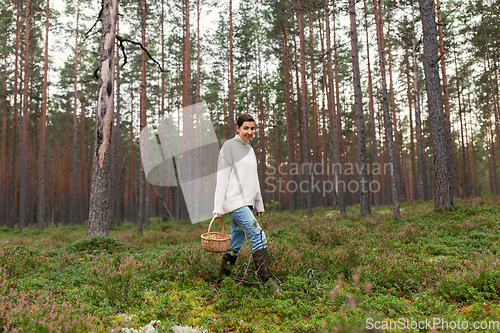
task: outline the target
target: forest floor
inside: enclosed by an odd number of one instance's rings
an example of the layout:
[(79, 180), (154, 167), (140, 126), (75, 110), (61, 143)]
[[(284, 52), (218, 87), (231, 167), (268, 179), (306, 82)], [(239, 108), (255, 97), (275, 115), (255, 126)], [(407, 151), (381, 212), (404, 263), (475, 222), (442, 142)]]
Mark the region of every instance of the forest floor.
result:
[[(128, 222), (111, 229), (109, 238), (86, 239), (86, 225), (50, 227), (41, 232), (29, 227), (21, 232), (0, 228), (0, 331), (15, 332), (55, 332), (62, 328), (64, 332), (154, 332), (171, 332), (174, 325), (204, 328), (208, 332), (359, 332), (382, 327), (391, 332), (430, 331), (433, 323), (441, 331), (499, 331), (493, 327), (500, 322), (500, 197), (485, 197), (476, 199), (456, 201), (456, 209), (434, 212), (432, 202), (402, 203), (402, 222), (393, 220), (390, 206), (378, 207), (370, 217), (361, 218), (355, 207), (350, 207), (346, 216), (327, 216), (327, 209), (314, 209), (314, 218), (308, 219), (303, 211), (275, 211), (266, 229), (272, 271), (282, 283), (283, 294), (278, 296), (256, 284), (249, 241), (242, 249), (232, 278), (226, 278), (218, 290), (214, 286), (221, 255), (202, 251), (199, 236), (207, 230), (208, 223), (194, 224), (170, 221), (160, 223), (154, 218), (141, 236), (136, 233), (136, 226)], [(226, 226), (230, 225), (230, 217), (225, 216)]]

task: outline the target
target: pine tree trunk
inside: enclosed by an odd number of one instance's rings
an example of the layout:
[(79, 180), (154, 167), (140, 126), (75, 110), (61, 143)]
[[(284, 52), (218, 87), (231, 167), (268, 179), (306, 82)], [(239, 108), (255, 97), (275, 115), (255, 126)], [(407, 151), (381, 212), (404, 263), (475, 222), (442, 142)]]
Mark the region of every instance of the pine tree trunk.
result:
[(410, 136), (410, 149), (411, 167), (412, 171), (409, 180), (410, 190), (410, 194), (411, 200), (415, 201), (417, 198), (417, 185), (416, 168), (415, 149), (414, 138), (413, 121), (412, 98), (410, 77), (409, 50), (409, 46), (407, 42), (405, 42), (405, 63), (406, 67), (407, 89), (407, 95), (409, 106), (409, 114)]
[[(328, 95), (327, 88), (327, 68), (325, 58), (323, 55), (322, 60), (322, 88), (321, 90), (323, 95), (322, 102), (322, 111), (321, 115), (322, 125), (322, 157), (321, 162), (325, 165), (331, 165), (328, 157), (327, 147), (328, 135), (327, 133), (326, 118), (327, 117), (326, 112), (328, 112), (327, 107), (325, 107), (325, 98), (326, 100)], [(318, 21), (320, 38), (321, 46), (321, 54), (324, 55), (325, 53), (324, 44), (324, 40), (322, 24), (323, 16), (320, 11), (318, 14)], [(328, 197), (323, 194), (322, 201), (324, 206), (330, 205), (330, 201)], [(321, 180), (326, 187), (326, 180), (330, 181), (328, 173), (322, 175)]]
[[(304, 9), (302, 4), (302, 0), (298, 0), (298, 22), (299, 28), (300, 50), (301, 83), (301, 91), (302, 95), (301, 106), (301, 125), (300, 129), (302, 148), (302, 165), (310, 165), (309, 134), (308, 123), (307, 86), (306, 77), (305, 54), (304, 20)], [(311, 169), (307, 166), (304, 171), (305, 171), (303, 183), (306, 184), (305, 189), (300, 189), (305, 198), (308, 217), (313, 217), (312, 206), (311, 183)]]
[(472, 160), (472, 175), (473, 193), (473, 197), (478, 197), (478, 191), (476, 173), (477, 170), (476, 165), (476, 156), (474, 142), (474, 136), (472, 128), (471, 131), (471, 140)]
[[(191, 49), (190, 26), (190, 13), (189, 0), (184, 0), (184, 24), (185, 22), (184, 32), (183, 49), (184, 51), (182, 59), (183, 64), (182, 79), (183, 79), (182, 86), (182, 107), (185, 108), (192, 104), (191, 79)], [(179, 212), (182, 214), (182, 218), (189, 219), (187, 207), (184, 203), (181, 186), (178, 186), (178, 200), (179, 204), (183, 203), (179, 208)], [(187, 112), (183, 112), (183, 132), (188, 134), (191, 128), (193, 120), (188, 118), (189, 114)], [(185, 145), (182, 150), (186, 151), (190, 145), (189, 141), (192, 138), (188, 136), (181, 144)], [(194, 171), (187, 171), (189, 175)], [(229, 134), (233, 137), (234, 132)], [(181, 167), (178, 163), (176, 167)], [(190, 163), (189, 168), (193, 167)], [(182, 212), (180, 209), (182, 206)]]
[(7, 228), (14, 229), (14, 224), (17, 220), (16, 190), (15, 190), (17, 182), (16, 172), (17, 168), (17, 155), (18, 157), (17, 148), (17, 122), (18, 114), (17, 116), (18, 105), (17, 101), (18, 95), (18, 88), (19, 66), (18, 68), (19, 60), (19, 48), (20, 38), (19, 36), (21, 31), (20, 24), (20, 0), (18, 0), (17, 3), (16, 26), (15, 53), (15, 62), (13, 96), (14, 100), (13, 107), (12, 134), (10, 153), (10, 175), (8, 201), (9, 210), (7, 222)]
[(419, 0), (420, 9), (423, 33), (423, 45), (424, 47), (423, 58), (425, 77), (425, 83), (428, 100), (429, 115), (431, 132), (434, 176), (434, 209), (453, 206), (452, 182), (450, 178), (450, 161), (451, 157), (448, 152), (448, 143), (446, 131), (445, 117), (443, 109), (443, 99), (438, 66), (436, 59), (438, 55), (437, 30), (433, 8), (433, 0)]
[(201, 58), (200, 54), (201, 50), (200, 41), (200, 0), (197, 0), (197, 66), (196, 87), (196, 104), (200, 103), (201, 78), (200, 73), (201, 75)]
[(24, 55), (24, 72), (23, 95), (23, 111), (21, 127), (21, 145), (19, 162), (20, 160), (20, 178), (19, 205), (20, 212), (19, 229), (21, 230), (28, 226), (29, 221), (28, 210), (28, 174), (27, 170), (28, 140), (28, 123), (29, 101), (28, 102), (29, 94), (29, 67), (30, 61), (29, 52), (30, 46), (29, 42), (30, 30), (30, 0), (26, 0), (25, 32)]
[[(335, 1), (333, 4), (333, 41), (334, 63), (335, 85), (335, 90), (336, 114), (335, 112), (337, 131), (337, 139), (339, 142), (340, 150), (343, 155), (342, 161), (349, 159), (348, 158), (347, 154), (343, 153), (348, 149), (344, 143), (344, 138), (342, 134), (341, 112), (342, 110), (341, 106), (340, 91), (339, 85), (340, 85), (339, 71), (338, 54), (337, 40), (336, 33), (336, 16), (337, 10), (335, 7)], [(346, 204), (345, 197), (346, 190), (346, 186), (344, 186), (344, 205)], [(341, 167), (344, 167), (343, 163)]]
[[(375, 166), (379, 164), (378, 151), (378, 147), (376, 135), (374, 102), (372, 76), (371, 65), (370, 61), (369, 44), (366, 48), (367, 52), (367, 58), (368, 80), (369, 103), (370, 121), (370, 125), (371, 129), (370, 136), (370, 140), (372, 156), (372, 165)], [(366, 40), (369, 41), (368, 28), (367, 11), (366, 4), (366, 0), (363, 0), (364, 6), (364, 16), (365, 26)], [(375, 207), (378, 207), (380, 203), (380, 197), (381, 193), (379, 192), (377, 193), (372, 193), (373, 197), (373, 203)], [(373, 181), (380, 186), (380, 178), (378, 174), (373, 174)]]
[[(490, 138), (489, 137), (491, 150), (490, 151), (491, 160), (490, 179), (491, 181), (490, 186), (491, 194), (498, 195), (497, 177), (496, 172), (496, 163), (494, 143), (494, 135), (491, 120), (491, 108), (489, 98), (489, 92), (486, 92), (486, 98), (487, 116), (488, 122), (486, 128), (489, 128)], [(488, 134), (488, 131), (485, 133)]]
[[(469, 185), (469, 191), (471, 197), (473, 192), (472, 188), (474, 183), (473, 174), (471, 163), (472, 155), (470, 144), (469, 131), (468, 132), (467, 121), (467, 113), (465, 112), (464, 116), (464, 120), (465, 136), (467, 144), (467, 172), (469, 177), (467, 178), (470, 180)], [(469, 112), (471, 107), (470, 95), (469, 93), (468, 100)]]
[(258, 114), (259, 124), (258, 122), (259, 134), (259, 172), (260, 186), (262, 197), (264, 203), (268, 202), (268, 193), (266, 190), (266, 184), (265, 180), (266, 170), (266, 154), (265, 131), (265, 123), (264, 110), (262, 98), (260, 92), (260, 84), (262, 79), (261, 76), (260, 39), (258, 33), (257, 38), (257, 50), (258, 70), (256, 88), (256, 99)]
[[(312, 104), (312, 120), (313, 124), (312, 128), (313, 142), (313, 159), (312, 164), (315, 165), (321, 163), (321, 158), (319, 138), (319, 125), (318, 121), (317, 98), (315, 82), (315, 67), (314, 63), (315, 59), (314, 54), (314, 45), (313, 22), (313, 13), (310, 13), (311, 17), (309, 25), (310, 41), (310, 55), (311, 53), (310, 70), (311, 74), (310, 75), (312, 95), (311, 94)], [(321, 199), (320, 193), (316, 192), (312, 189), (312, 196), (315, 206), (319, 206), (321, 203)], [(321, 173), (317, 174), (313, 172), (312, 184), (318, 183), (322, 185), (322, 177)]]
[(228, 97), (228, 125), (229, 137), (231, 138), (235, 135), (234, 110), (234, 79), (233, 56), (233, 30), (232, 7), (232, 0), (229, 0), (229, 69), (230, 75)]
[(62, 169), (62, 173), (61, 188), (62, 194), (60, 200), (60, 204), (63, 223), (64, 225), (68, 225), (70, 222), (71, 204), (70, 183), (70, 151), (70, 141), (71, 113), (69, 109), (65, 113), (65, 118), (64, 122), (66, 123), (64, 141), (64, 153)]
[(419, 199), (428, 200), (427, 179), (425, 168), (425, 158), (423, 146), (424, 146), (422, 131), (420, 99), (419, 87), (418, 66), (416, 59), (416, 45), (415, 18), (413, 0), (412, 2), (412, 9), (413, 31), (412, 40), (413, 74), (413, 79), (415, 114), (416, 131), (417, 149), (417, 171), (418, 169), (417, 178), (417, 198)]
[[(295, 154), (292, 137), (293, 135), (293, 124), (291, 102), (290, 92), (291, 92), (290, 82), (289, 61), (289, 56), (287, 36), (287, 31), (286, 22), (283, 25), (283, 52), (284, 74), (285, 96), (286, 116), (286, 120), (288, 155), (289, 165), (295, 162)], [(294, 211), (296, 207), (295, 198), (294, 194), (289, 192), (290, 196), (289, 209)], [(289, 180), (291, 180), (290, 170), (289, 170), (286, 176), (290, 177)]]
[(458, 78), (457, 80), (457, 86), (458, 106), (458, 110), (460, 122), (461, 141), (462, 163), (462, 175), (463, 185), (462, 190), (463, 188), (464, 197), (468, 198), (470, 197), (469, 184), (469, 178), (466, 165), (466, 162), (465, 147), (463, 130), (462, 113), (462, 109), (460, 99), (460, 92), (458, 84)]
[[(116, 119), (114, 131), (115, 159), (115, 173), (114, 171), (115, 179), (114, 187), (115, 197), (115, 202), (114, 206), (115, 210), (115, 221), (116, 225), (121, 225), (123, 221), (122, 208), (122, 198), (121, 171), (122, 167), (121, 136), (121, 94), (120, 87), (121, 83), (119, 50), (117, 50), (115, 64), (116, 62)], [(119, 18), (117, 18), (116, 29), (119, 34)]]
[(183, 0), (184, 4), (184, 21), (185, 25), (184, 30), (183, 53), (183, 57), (182, 59), (183, 63), (182, 80), (183, 78), (182, 87), (182, 107), (184, 108), (191, 105), (191, 71), (190, 67), (191, 57), (191, 50), (190, 27), (190, 13), (189, 0)]
[(392, 114), (395, 142), (395, 151), (396, 173), (396, 178), (398, 182), (398, 187), (400, 195), (407, 199), (408, 197), (406, 191), (404, 179), (401, 165), (402, 155), (402, 146), (399, 133), (398, 128), (396, 113), (395, 95), (393, 82), (392, 65), (392, 55), (391, 48), (392, 50), (391, 40), (390, 21), (388, 21), (388, 48), (387, 46), (389, 61), (389, 85), (391, 102)]
[[(490, 62), (490, 55), (487, 36), (486, 33), (486, 28), (485, 23), (483, 17), (483, 29), (485, 41), (487, 65), (488, 69), (489, 78), (492, 94), (494, 105), (495, 127), (497, 139), (497, 144), (498, 152), (497, 156), (499, 159), (499, 163), (498, 165), (500, 169), (500, 119), (499, 121), (500, 115), (500, 102), (498, 99), (498, 94), (495, 93), (495, 85), (493, 81), (493, 77)], [(495, 173), (496, 175), (496, 170)]]
[(395, 219), (399, 221), (401, 219), (400, 212), (398, 192), (398, 185), (394, 165), (395, 165), (394, 146), (391, 119), (388, 102), (386, 78), (384, 45), (382, 16), (381, 4), (377, 4), (377, 0), (373, 0), (375, 12), (375, 19), (377, 27), (377, 36), (379, 59), (379, 63), (381, 75), (382, 89), (382, 102), (384, 118), (384, 123), (386, 139), (386, 151), (387, 157), (386, 162), (390, 165), (388, 178), (390, 181), (392, 205), (393, 205), (393, 214)]
[[(160, 118), (163, 119), (165, 110), (165, 53), (164, 30), (164, 15), (165, 17), (164, 8), (164, 0), (161, 0), (161, 62), (163, 71), (161, 73), (161, 80), (160, 103)], [(165, 187), (160, 187), (159, 192), (159, 199), (160, 203), (159, 210), (159, 217), (158, 221), (163, 223), (166, 213), (163, 204), (166, 198), (166, 191)], [(198, 89), (198, 81), (197, 84), (197, 103), (199, 102), (198, 99), (199, 92)], [(199, 15), (199, 1), (198, 3), (198, 17)], [(198, 21), (198, 28), (199, 26), (199, 19)]]
[(80, 1), (78, 1), (77, 8), (77, 13), (75, 35), (75, 48), (74, 71), (74, 90), (73, 125), (72, 148), (72, 177), (71, 200), (72, 204), (71, 211), (71, 220), (73, 224), (80, 224), (79, 217), (80, 215), (78, 211), (80, 207), (77, 199), (78, 189), (77, 181), (78, 177), (77, 146), (78, 129), (77, 124), (77, 109), (78, 93), (77, 89), (78, 77), (78, 59), (79, 53), (78, 46), (79, 48), (78, 41), (79, 17), (80, 17)]
[[(147, 126), (147, 95), (146, 90), (147, 86), (146, 75), (146, 53), (143, 49), (141, 52), (141, 73), (140, 96), (140, 130)], [(141, 164), (139, 176), (139, 184), (140, 188), (139, 197), (139, 210), (138, 233), (142, 235), (143, 228), (146, 224), (147, 216), (147, 204), (146, 200), (147, 192), (147, 183), (142, 162)], [(146, 0), (140, 0), (141, 16), (141, 29), (142, 45), (145, 46), (146, 38)]]
[(332, 50), (330, 43), (330, 32), (329, 15), (330, 11), (328, 5), (328, 1), (325, 0), (325, 26), (327, 45), (327, 61), (328, 83), (328, 105), (330, 125), (330, 142), (333, 158), (334, 185), (336, 189), (336, 194), (337, 202), (336, 206), (340, 211), (341, 214), (345, 214), (345, 185), (343, 171), (344, 164), (343, 163), (342, 147), (341, 142), (341, 131), (339, 118), (340, 116), (340, 108), (337, 108), (338, 114), (335, 109), (334, 78), (332, 63), (332, 58), (331, 54)]
[(40, 232), (44, 227), (46, 216), (45, 217), (46, 210), (46, 184), (45, 186), (46, 179), (45, 169), (46, 159), (46, 124), (47, 102), (48, 65), (48, 49), (49, 27), (49, 19), (50, 13), (49, 0), (46, 3), (45, 39), (44, 62), (44, 72), (42, 90), (43, 97), (42, 104), (42, 111), (40, 121), (40, 142), (39, 159), (38, 163), (39, 167), (39, 183), (38, 187), (37, 218), (37, 228)]
[(488, 139), (488, 145), (490, 156), (489, 154), (488, 161), (489, 170), (490, 190), (490, 194), (492, 195), (496, 195), (496, 185), (497, 187), (496, 181), (496, 177), (495, 172), (496, 168), (494, 164), (495, 157), (493, 141), (492, 142), (492, 137), (491, 135)]
[[(296, 110), (293, 114), (294, 121), (296, 125), (294, 125), (294, 129), (292, 133), (293, 146), (298, 147), (303, 148), (299, 143), (300, 128), (302, 119), (301, 114), (301, 97), (299, 75), (299, 60), (297, 54), (298, 54), (297, 49), (298, 51), (296, 39), (297, 33), (294, 33), (293, 37), (294, 49), (294, 56), (295, 66), (293, 66), (295, 74), (295, 89), (296, 99), (294, 93), (292, 93), (294, 97), (292, 99), (296, 101), (296, 106), (295, 110)], [(302, 200), (302, 192), (297, 190), (291, 193), (295, 197), (295, 201), (297, 204), (296, 209), (304, 209), (304, 200)], [(302, 158), (302, 153), (297, 152), (296, 158), (295, 162), (299, 164), (303, 163)], [(300, 179), (299, 175), (293, 174), (292, 179), (297, 183), (299, 183)], [(295, 24), (295, 16), (293, 16), (292, 23), (295, 31), (297, 31)], [(293, 84), (293, 79), (292, 82), (292, 92), (294, 91)]]
[[(443, 27), (444, 25), (442, 17), (440, 5), (441, 5), (440, 0), (436, 0), (436, 11), (439, 24), (438, 25), (439, 45), (441, 73), (443, 84), (443, 96), (445, 115), (446, 125), (446, 129), (448, 148), (448, 155), (453, 157), (453, 145), (454, 145), (451, 134), (450, 112), (449, 99), (449, 95), (446, 71), (445, 51), (444, 46), (444, 38)], [(454, 197), (458, 197), (458, 185), (455, 180), (456, 178), (456, 172), (454, 163), (450, 163), (450, 174), (452, 185), (452, 189)]]
[[(128, 213), (130, 221), (136, 221), (136, 217), (135, 215), (136, 211), (135, 198), (134, 194), (135, 192), (134, 183), (135, 185), (134, 177), (135, 173), (134, 166), (134, 144), (133, 125), (133, 121), (134, 109), (133, 111), (134, 100), (133, 89), (130, 89), (131, 113), (130, 129), (129, 142), (130, 147), (129, 152), (129, 178), (128, 180), (129, 190)], [(133, 82), (130, 82), (131, 87)]]
[(85, 131), (85, 124), (86, 120), (85, 113), (85, 106), (84, 85), (82, 81), (81, 86), (81, 110), (80, 121), (81, 127), (80, 150), (81, 159), (80, 176), (80, 195), (81, 211), (80, 209), (81, 217), (81, 221), (86, 221), (88, 218), (88, 201), (89, 197), (88, 190), (88, 179), (87, 175), (88, 169), (87, 163), (88, 159), (86, 158), (87, 154), (87, 147), (88, 147), (86, 134)]
[(110, 176), (110, 155), (109, 148), (111, 143), (113, 123), (114, 99), (113, 93), (114, 75), (114, 49), (116, 33), (116, 25), (118, 10), (118, 0), (104, 0), (103, 4), (102, 19), (102, 35), (100, 53), (100, 75), (98, 97), (98, 105), (96, 117), (95, 142), (95, 153), (93, 161), (92, 186), (90, 200), (90, 207), (87, 237), (99, 236), (108, 236), (112, 213), (110, 209), (113, 199), (112, 186)]
[[(7, 219), (6, 212), (6, 207), (8, 207), (6, 194), (7, 190), (7, 183), (8, 181), (6, 173), (6, 144), (8, 139), (6, 134), (7, 132), (7, 103), (8, 103), (6, 94), (7, 70), (7, 48), (5, 48), (4, 59), (5, 59), (4, 66), (3, 89), (4, 93), (1, 97), (2, 107), (2, 129), (1, 138), (2, 144), (0, 162), (0, 204), (0, 226), (4, 225)], [(6, 39), (6, 45), (7, 43), (7, 37)]]
[(359, 190), (360, 212), (361, 216), (367, 216), (371, 213), (371, 209), (369, 199), (368, 179), (367, 170), (368, 166), (367, 161), (365, 139), (364, 116), (363, 111), (362, 100), (361, 81), (359, 65), (359, 58), (357, 30), (355, 4), (355, 0), (349, 0), (350, 26), (350, 30), (352, 57), (353, 82), (354, 86), (355, 102), (356, 130), (357, 136), (357, 150), (358, 170), (362, 170), (359, 176)]

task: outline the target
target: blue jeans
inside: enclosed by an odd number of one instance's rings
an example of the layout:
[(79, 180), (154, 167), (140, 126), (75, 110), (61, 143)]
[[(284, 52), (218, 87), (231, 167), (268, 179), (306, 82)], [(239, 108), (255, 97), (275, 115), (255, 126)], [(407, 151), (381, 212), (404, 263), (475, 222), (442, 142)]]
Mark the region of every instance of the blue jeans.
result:
[(237, 256), (239, 251), (244, 243), (245, 237), (248, 237), (252, 243), (252, 252), (265, 248), (266, 248), (267, 240), (265, 234), (262, 230), (253, 214), (253, 210), (246, 206), (233, 210), (230, 214), (232, 218), (231, 241), (230, 251), (225, 252), (233, 256)]

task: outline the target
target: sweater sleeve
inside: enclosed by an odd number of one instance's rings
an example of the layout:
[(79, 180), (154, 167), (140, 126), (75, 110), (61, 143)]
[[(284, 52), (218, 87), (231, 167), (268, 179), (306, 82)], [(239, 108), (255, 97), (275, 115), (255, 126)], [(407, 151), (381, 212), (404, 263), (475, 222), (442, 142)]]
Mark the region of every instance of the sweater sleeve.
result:
[(258, 191), (255, 198), (255, 209), (257, 213), (264, 212), (265, 210), (263, 201), (260, 189), (260, 186), (258, 186)]
[(222, 210), (229, 180), (231, 169), (231, 164), (225, 159), (222, 149), (219, 154), (217, 170), (217, 181), (214, 199), (214, 208), (213, 213), (217, 213), (222, 214), (223, 212)]

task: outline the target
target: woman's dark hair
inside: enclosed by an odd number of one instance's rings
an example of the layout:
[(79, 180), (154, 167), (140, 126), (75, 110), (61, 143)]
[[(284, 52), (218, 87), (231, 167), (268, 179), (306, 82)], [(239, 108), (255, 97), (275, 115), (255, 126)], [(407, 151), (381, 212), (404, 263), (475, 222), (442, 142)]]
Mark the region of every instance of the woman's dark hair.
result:
[(244, 113), (239, 116), (237, 120), (237, 126), (240, 127), (241, 127), (244, 122), (254, 122), (255, 124), (255, 119), (250, 114), (246, 113)]

